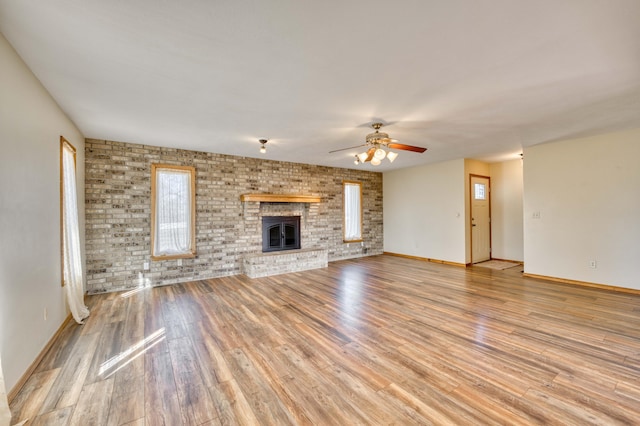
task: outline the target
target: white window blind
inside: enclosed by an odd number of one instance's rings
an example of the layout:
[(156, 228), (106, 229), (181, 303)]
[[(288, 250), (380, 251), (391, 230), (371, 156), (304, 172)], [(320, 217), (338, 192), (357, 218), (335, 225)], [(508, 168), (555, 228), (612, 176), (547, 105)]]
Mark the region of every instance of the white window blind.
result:
[(357, 182), (344, 182), (343, 186), (344, 198), (343, 202), (344, 206), (344, 241), (362, 241), (362, 211), (361, 188), (361, 183)]
[(153, 170), (153, 190), (155, 202), (153, 208), (153, 257), (180, 257), (191, 256), (195, 254), (194, 228), (195, 224), (194, 181), (194, 167), (166, 166), (154, 165)]

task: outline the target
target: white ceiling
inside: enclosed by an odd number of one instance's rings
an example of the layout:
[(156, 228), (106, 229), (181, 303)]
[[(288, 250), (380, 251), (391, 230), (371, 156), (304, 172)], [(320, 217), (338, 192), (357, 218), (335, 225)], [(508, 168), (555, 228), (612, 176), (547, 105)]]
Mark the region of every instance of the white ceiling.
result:
[[(444, 0), (388, 1), (228, 0), (175, 1), (165, 0), (0, 0), (0, 30), (86, 137), (140, 143), (279, 160), (382, 171), (462, 157), (491, 160), (516, 156), (524, 146), (640, 126), (640, 0)], [(328, 151), (362, 144), (373, 120), (391, 123), (384, 130), (402, 143), (427, 147), (426, 154), (403, 152), (393, 164), (355, 166), (352, 160), (357, 148), (329, 155)], [(267, 155), (260, 156), (258, 138), (269, 138)]]

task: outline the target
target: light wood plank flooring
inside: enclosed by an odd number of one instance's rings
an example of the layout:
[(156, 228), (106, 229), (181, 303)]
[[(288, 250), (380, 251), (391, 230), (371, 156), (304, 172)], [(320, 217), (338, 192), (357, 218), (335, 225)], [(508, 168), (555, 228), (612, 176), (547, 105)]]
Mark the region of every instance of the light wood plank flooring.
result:
[(14, 423), (26, 419), (33, 425), (136, 425), (299, 424), (304, 425), (403, 424), (638, 424), (640, 420), (640, 296), (522, 278), (518, 270), (497, 271), (484, 268), (461, 268), (387, 256), (335, 262), (324, 269), (251, 280), (242, 275), (117, 294), (96, 295), (86, 298), (93, 314), (84, 326), (69, 324), (13, 402)]

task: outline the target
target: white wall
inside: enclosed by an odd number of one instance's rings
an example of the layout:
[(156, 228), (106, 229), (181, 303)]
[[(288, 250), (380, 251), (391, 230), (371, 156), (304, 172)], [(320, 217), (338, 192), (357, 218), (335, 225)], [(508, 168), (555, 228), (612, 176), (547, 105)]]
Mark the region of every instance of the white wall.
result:
[[(2, 146), (0, 166), (0, 350), (7, 388), (12, 389), (16, 383), (66, 318), (68, 312), (61, 287), (60, 242), (59, 139), (61, 134), (78, 149), (77, 164), (79, 196), (79, 206), (84, 206), (84, 137), (59, 107), (1, 34), (0, 36), (0, 139)], [(80, 213), (82, 241), (84, 241), (84, 208)], [(44, 309), (48, 310), (48, 320), (44, 319)]]
[[(640, 128), (630, 131), (540, 145), (524, 149), (524, 239), (525, 273), (639, 289), (640, 283), (637, 264), (640, 256)], [(597, 269), (589, 268), (589, 260), (597, 260)], [(535, 212), (540, 212), (540, 219), (532, 218)]]
[(465, 263), (465, 238), (464, 159), (445, 162), (387, 172), (383, 176), (384, 224), (384, 250), (388, 252), (459, 263)]
[(520, 261), (524, 261), (523, 218), (523, 162), (520, 158), (515, 160), (490, 164), (491, 188), (491, 206), (492, 224), (491, 228), (492, 258)]

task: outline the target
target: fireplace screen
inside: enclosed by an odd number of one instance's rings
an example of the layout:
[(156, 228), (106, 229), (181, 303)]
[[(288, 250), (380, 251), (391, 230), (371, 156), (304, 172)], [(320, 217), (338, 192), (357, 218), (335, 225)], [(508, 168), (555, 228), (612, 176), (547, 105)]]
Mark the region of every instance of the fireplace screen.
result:
[(262, 244), (263, 252), (267, 252), (296, 249), (300, 248), (300, 216), (264, 216), (262, 219)]

